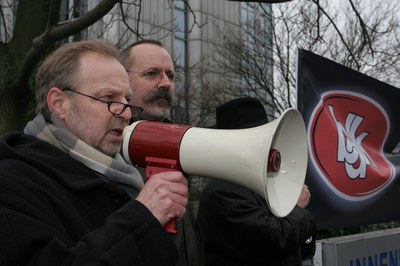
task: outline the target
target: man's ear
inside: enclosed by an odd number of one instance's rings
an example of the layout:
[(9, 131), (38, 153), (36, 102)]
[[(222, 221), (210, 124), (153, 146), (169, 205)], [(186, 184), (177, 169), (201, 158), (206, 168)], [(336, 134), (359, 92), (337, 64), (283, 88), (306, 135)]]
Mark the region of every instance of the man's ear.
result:
[(46, 98), (48, 107), (50, 111), (56, 114), (62, 119), (66, 118), (65, 117), (65, 114), (69, 104), (69, 100), (67, 96), (63, 91), (56, 87), (52, 87), (49, 91)]

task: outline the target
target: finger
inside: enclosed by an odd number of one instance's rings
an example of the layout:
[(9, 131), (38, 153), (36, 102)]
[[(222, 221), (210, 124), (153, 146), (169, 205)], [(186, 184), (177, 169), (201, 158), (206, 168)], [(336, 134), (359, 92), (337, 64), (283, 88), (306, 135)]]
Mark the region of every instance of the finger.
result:
[(173, 218), (181, 218), (185, 215), (186, 211), (186, 208), (182, 206), (177, 206), (175, 209), (175, 210), (171, 216)]
[(189, 192), (188, 188), (187, 181), (180, 172), (175, 172), (175, 174), (173, 174), (169, 173), (169, 174), (165, 173), (165, 175), (162, 175), (155, 177), (160, 179), (160, 184), (158, 184), (159, 188), (161, 189), (165, 189), (167, 192), (181, 195), (187, 197)]
[(171, 194), (170, 198), (169, 198), (173, 203), (174, 204), (180, 206), (186, 207), (188, 203), (188, 198), (187, 196), (183, 196), (178, 194)]
[(188, 198), (189, 191), (187, 186), (185, 185), (173, 185), (168, 187), (170, 193), (176, 194), (186, 198)]
[(181, 183), (187, 185), (187, 180), (183, 174), (179, 171), (166, 171), (168, 172), (163, 172), (153, 175), (152, 178), (155, 177), (171, 182), (176, 183)]

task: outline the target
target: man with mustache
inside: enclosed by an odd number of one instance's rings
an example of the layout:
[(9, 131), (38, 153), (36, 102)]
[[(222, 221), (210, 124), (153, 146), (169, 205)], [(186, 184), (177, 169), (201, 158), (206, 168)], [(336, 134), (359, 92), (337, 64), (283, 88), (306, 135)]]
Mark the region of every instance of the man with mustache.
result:
[[(174, 81), (175, 71), (172, 59), (169, 53), (163, 46), (161, 42), (155, 40), (145, 39), (132, 44), (121, 52), (120, 61), (127, 71), (129, 76), (129, 80), (133, 94), (131, 103), (144, 109), (142, 113), (138, 119), (171, 123), (170, 116), (172, 104), (174, 96), (175, 85)], [(190, 209), (190, 205), (188, 205), (187, 213), (177, 221), (177, 234), (172, 236), (178, 248), (179, 256), (178, 266), (189, 266), (203, 265), (203, 253), (199, 235), (193, 212)], [(144, 169), (140, 169), (144, 176)]]
[(176, 265), (178, 254), (175, 244), (163, 227), (173, 217), (181, 218), (185, 214), (188, 201), (187, 179), (178, 171), (156, 174), (144, 184), (141, 176), (136, 168), (126, 163), (119, 154), (123, 140), (122, 133), (132, 117), (138, 117), (143, 109), (129, 104), (132, 94), (127, 73), (119, 61), (119, 51), (112, 45), (99, 39), (65, 44), (48, 56), (39, 67), (36, 77), (37, 116), (25, 126), (24, 131), (10, 133), (0, 139), (0, 265)]
[(140, 118), (145, 120), (160, 121), (164, 121), (169, 119), (174, 95), (175, 86), (174, 82), (175, 72), (173, 62), (170, 55), (160, 42), (153, 40), (143, 40), (132, 44), (121, 53), (121, 61), (128, 73), (133, 95), (131, 103), (144, 109)]

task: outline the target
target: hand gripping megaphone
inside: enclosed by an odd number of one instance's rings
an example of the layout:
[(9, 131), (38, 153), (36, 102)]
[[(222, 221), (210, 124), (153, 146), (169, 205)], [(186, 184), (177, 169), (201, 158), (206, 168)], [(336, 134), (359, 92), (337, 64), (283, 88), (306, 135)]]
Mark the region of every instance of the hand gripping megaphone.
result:
[(124, 129), (122, 151), (124, 159), (129, 163), (138, 167), (145, 167), (147, 176), (166, 170), (178, 170), (187, 175), (193, 175), (224, 180), (231, 182), (246, 188), (256, 193), (265, 199), (272, 213), (279, 217), (283, 217), (290, 213), (296, 204), (301, 192), (305, 177), (308, 159), (306, 130), (302, 116), (296, 109), (291, 108), (286, 110), (280, 117), (269, 123), (252, 128), (240, 129), (212, 129), (149, 121), (137, 121)]

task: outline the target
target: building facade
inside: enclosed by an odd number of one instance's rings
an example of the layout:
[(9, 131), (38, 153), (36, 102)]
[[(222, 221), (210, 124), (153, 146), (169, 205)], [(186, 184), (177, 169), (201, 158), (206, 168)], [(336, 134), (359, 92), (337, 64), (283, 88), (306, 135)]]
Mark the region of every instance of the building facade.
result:
[[(122, 49), (131, 43), (141, 39), (155, 39), (161, 41), (165, 47), (172, 55), (177, 72), (176, 89), (176, 99), (173, 111), (173, 120), (179, 123), (197, 126), (209, 126), (214, 124), (214, 114), (216, 106), (236, 97), (247, 96), (261, 97), (265, 101), (267, 96), (261, 93), (255, 93), (248, 89), (248, 83), (237, 74), (233, 75), (228, 68), (220, 64), (228, 59), (222, 55), (231, 48), (223, 40), (230, 36), (234, 36), (238, 42), (255, 49), (265, 49), (265, 53), (270, 53), (270, 49), (257, 47), (257, 43), (245, 37), (249, 30), (253, 30), (253, 25), (268, 24), (260, 18), (258, 9), (260, 5), (226, 0), (155, 0), (148, 1), (134, 0), (116, 4), (112, 11), (88, 28), (60, 42), (72, 42), (87, 39), (105, 38)], [(70, 22), (82, 16), (100, 4), (101, 0), (61, 0), (59, 18), (61, 24)], [(0, 19), (0, 40), (6, 44), (12, 37), (12, 32), (15, 21), (15, 15), (18, 8), (18, 0), (0, 0), (2, 15)], [(272, 68), (265, 68), (265, 74), (272, 77)], [(225, 62), (233, 67), (241, 62)], [(263, 9), (271, 7), (264, 4)], [(244, 61), (248, 59), (238, 59)]]
[[(246, 90), (245, 83), (242, 87), (243, 91), (232, 92), (220, 89), (228, 83), (241, 83), (242, 81), (223, 72), (216, 62), (225, 59), (220, 55), (224, 50), (223, 35), (227, 32), (240, 38), (246, 44), (245, 33), (242, 29), (250, 27), (256, 22), (261, 20), (257, 17), (257, 5), (223, 0), (154, 0), (150, 1), (133, 1), (114, 8), (114, 10), (81, 35), (90, 38), (106, 38), (122, 49), (131, 43), (141, 39), (155, 39), (161, 41), (165, 47), (172, 55), (178, 75), (176, 82), (176, 103), (173, 109), (173, 118), (177, 123), (188, 124), (196, 126), (208, 126), (214, 124), (214, 112), (216, 106), (236, 96), (251, 96), (258, 97), (263, 94), (255, 95)], [(86, 8), (90, 9), (98, 4), (100, 0), (82, 0), (82, 10)], [(265, 71), (272, 77), (272, 67)], [(70, 3), (70, 7), (75, 4), (73, 0), (63, 0)], [(265, 5), (268, 9), (271, 5)]]

